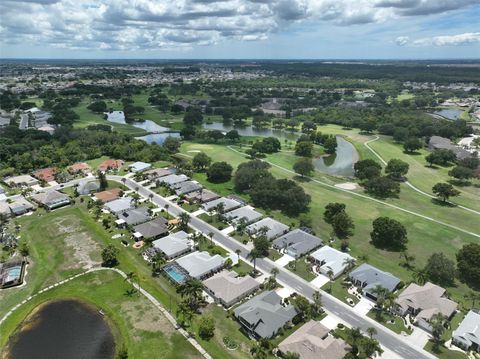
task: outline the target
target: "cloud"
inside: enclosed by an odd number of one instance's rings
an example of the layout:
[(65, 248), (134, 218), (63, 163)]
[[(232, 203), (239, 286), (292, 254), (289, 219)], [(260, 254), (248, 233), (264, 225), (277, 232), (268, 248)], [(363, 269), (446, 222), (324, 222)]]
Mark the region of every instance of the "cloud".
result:
[(407, 36), (400, 36), (395, 39), (395, 43), (399, 46), (405, 46), (409, 41), (409, 37)]
[(400, 46), (412, 45), (413, 46), (462, 46), (475, 44), (480, 43), (480, 32), (472, 32), (470, 33), (466, 33), (454, 35), (449, 35), (428, 37), (420, 38), (412, 41), (406, 36), (400, 36), (395, 39), (395, 43)]
[[(177, 47), (182, 49), (215, 44), (229, 40), (248, 41), (261, 41), (267, 39), (271, 34), (287, 31), (290, 25), (300, 23), (315, 27), (321, 24), (330, 24), (334, 26), (346, 26), (382, 23), (387, 23), (393, 19), (409, 16), (435, 14), (465, 8), (479, 2), (476, 0), (222, 0), (177, 0), (173, 1), (143, 0), (3, 0), (0, 4), (2, 19), (0, 31), (0, 43), (49, 46), (71, 49), (92, 49), (126, 51), (168, 49)], [(397, 39), (396, 44), (403, 45), (410, 43), (408, 39)]]

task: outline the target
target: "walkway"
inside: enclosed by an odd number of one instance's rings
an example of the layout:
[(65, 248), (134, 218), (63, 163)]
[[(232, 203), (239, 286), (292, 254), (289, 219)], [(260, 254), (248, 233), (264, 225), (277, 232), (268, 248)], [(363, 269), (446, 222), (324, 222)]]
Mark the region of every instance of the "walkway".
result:
[(97, 267), (88, 270), (58, 282), (35, 293), (16, 305), (0, 319), (0, 325), (21, 306), (33, 299), (39, 295), (52, 289), (69, 282), (72, 280), (90, 273), (98, 271), (112, 271), (116, 272), (148, 299), (155, 307), (160, 310), (163, 314), (180, 333), (197, 349), (204, 358), (209, 359), (213, 359), (195, 339), (190, 336), (187, 331), (186, 331), (180, 327), (175, 319), (160, 303), (155, 297), (145, 290), (138, 284), (131, 281), (124, 272), (116, 268)]

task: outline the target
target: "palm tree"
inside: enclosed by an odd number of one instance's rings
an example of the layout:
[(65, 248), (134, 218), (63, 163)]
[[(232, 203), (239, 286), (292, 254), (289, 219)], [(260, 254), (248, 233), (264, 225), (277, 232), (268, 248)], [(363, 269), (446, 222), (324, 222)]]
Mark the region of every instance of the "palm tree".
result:
[(472, 301), (472, 305), (471, 308), (473, 309), (475, 306), (475, 302), (478, 300), (480, 300), (480, 294), (477, 293), (473, 291), (471, 291), (464, 295), (464, 297), (465, 299), (470, 300)]
[[(357, 327), (353, 327), (355, 328), (350, 329), (348, 333), (348, 337), (349, 337), (352, 344), (352, 351), (358, 351), (358, 343), (363, 337), (363, 336), (359, 328)], [(353, 350), (354, 347), (357, 350)]]
[(168, 208), (169, 210), (169, 204), (168, 203), (164, 205), (165, 210), (167, 215), (167, 220), (169, 216)]
[(381, 310), (382, 312), (385, 303), (386, 297), (388, 293), (388, 292), (385, 288), (380, 285), (376, 285), (371, 291), (371, 294), (375, 295), (376, 299), (377, 306), (380, 312)]
[(377, 334), (377, 330), (373, 327), (368, 327), (366, 331), (368, 335), (369, 335), (372, 340), (373, 338), (373, 336)]
[(241, 250), (240, 249), (236, 249), (235, 252), (237, 255), (238, 262), (240, 260), (240, 256)]
[(186, 212), (182, 212), (179, 217), (181, 222), (181, 226), (182, 230), (186, 231), (188, 228), (188, 224), (190, 220), (190, 217), (188, 213)]
[(413, 277), (418, 284), (422, 285), (426, 283), (428, 279), (428, 272), (424, 269), (426, 268), (420, 268), (422, 269), (418, 269), (413, 272)]
[(249, 256), (253, 259), (254, 271), (255, 273), (256, 271), (256, 259), (262, 257), (262, 253), (256, 249), (252, 249), (250, 252)]
[(198, 307), (202, 299), (203, 285), (201, 281), (197, 279), (190, 278), (177, 288), (177, 292), (181, 295), (181, 297), (185, 299), (189, 306), (192, 310), (196, 310)]
[(217, 218), (220, 222), (225, 209), (225, 205), (222, 201), (215, 206), (216, 214), (217, 212)]
[(445, 328), (444, 324), (447, 318), (441, 313), (437, 313), (432, 316), (430, 323), (432, 330), (432, 334), (434, 342), (434, 346), (435, 350), (438, 350), (439, 346), (440, 346), (443, 334), (445, 332)]
[(343, 264), (345, 267), (345, 271), (350, 271), (355, 265), (355, 259), (350, 257), (348, 257), (344, 259)]
[(279, 269), (277, 267), (273, 267), (271, 270), (270, 274), (272, 275), (273, 279), (276, 279), (276, 275), (279, 273)]
[(403, 265), (404, 267), (408, 269), (412, 269), (413, 267), (412, 263), (415, 259), (415, 257), (416, 256), (412, 255), (405, 250), (403, 252), (402, 250), (401, 257), (402, 257), (404, 262)]
[(320, 292), (319, 291), (315, 291), (313, 294), (312, 298), (313, 302), (312, 307), (311, 305), (312, 316), (315, 317), (319, 316), (323, 311), (322, 306), (322, 297)]
[(133, 200), (134, 206), (137, 207), (140, 199), (141, 199), (141, 196), (137, 193), (133, 193), (131, 196), (131, 197)]
[(214, 234), (213, 232), (209, 232), (208, 235), (208, 236), (210, 239), (210, 246), (213, 247), (213, 240)]
[(154, 196), (153, 193), (150, 193), (148, 197), (149, 197), (149, 198), (151, 202)]
[(268, 355), (268, 354), (265, 348), (258, 342), (250, 349), (250, 352), (255, 359), (266, 359)]
[(138, 282), (138, 277), (135, 272), (132, 271), (127, 273), (125, 279), (124, 277), (124, 281), (127, 281), (131, 283), (135, 291), (137, 291), (135, 287), (135, 282), (137, 285), (137, 287), (139, 287)]
[(332, 269), (329, 269), (327, 273), (327, 275), (329, 279), (329, 291), (331, 294), (332, 290), (332, 284), (334, 275), (334, 271), (333, 273)]
[(288, 351), (282, 355), (282, 358), (285, 359), (300, 359), (300, 355), (299, 354), (295, 352), (290, 352)]
[(181, 316), (181, 321), (180, 325), (184, 326), (188, 323), (190, 323), (190, 322), (193, 317), (193, 313), (190, 307), (186, 303), (182, 302), (178, 305), (177, 314), (180, 318)]

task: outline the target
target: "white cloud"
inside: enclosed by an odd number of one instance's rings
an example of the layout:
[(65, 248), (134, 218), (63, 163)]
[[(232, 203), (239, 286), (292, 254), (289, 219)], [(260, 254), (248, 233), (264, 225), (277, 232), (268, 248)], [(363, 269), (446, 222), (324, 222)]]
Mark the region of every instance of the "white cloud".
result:
[[(169, 49), (177, 47), (181, 49), (190, 48), (195, 45), (209, 45), (232, 39), (244, 41), (257, 41), (266, 39), (270, 34), (287, 30), (290, 24), (309, 20), (308, 24), (327, 23), (342, 26), (383, 23), (405, 16), (426, 15), (464, 8), (478, 2), (478, 0), (225, 0), (221, 1), (207, 0), (177, 0), (173, 1), (147, 0), (2, 0), (0, 4), (0, 13), (2, 13), (1, 42), (8, 44), (30, 44), (75, 49), (130, 50)], [(436, 39), (432, 44), (451, 41), (468, 42), (472, 39)], [(406, 37), (400, 37), (395, 42), (401, 46), (410, 42)]]
[(454, 35), (448, 35), (428, 37), (420, 38), (412, 41), (406, 36), (400, 36), (395, 39), (396, 44), (400, 46), (404, 46), (410, 44), (414, 46), (455, 46), (470, 45), (480, 43), (480, 32), (469, 32), (471, 33), (466, 33)]
[(405, 46), (409, 41), (409, 37), (407, 36), (400, 36), (395, 39), (395, 43), (399, 46)]

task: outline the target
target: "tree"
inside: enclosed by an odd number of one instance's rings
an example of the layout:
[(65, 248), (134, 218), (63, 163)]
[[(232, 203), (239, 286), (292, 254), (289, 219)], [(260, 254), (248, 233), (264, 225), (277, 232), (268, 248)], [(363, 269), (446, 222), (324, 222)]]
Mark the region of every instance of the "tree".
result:
[(471, 242), (473, 243), (466, 244), (460, 249), (456, 256), (457, 264), (457, 268), (460, 280), (465, 283), (470, 287), (476, 290), (480, 290), (480, 244)]
[(386, 174), (393, 179), (401, 179), (407, 174), (409, 167), (408, 163), (405, 162), (398, 159), (391, 159), (387, 164), (385, 171)]
[(179, 149), (181, 144), (179, 139), (171, 136), (168, 136), (164, 141), (162, 146), (169, 152), (172, 153), (177, 153)]
[(202, 152), (200, 152), (195, 155), (192, 161), (192, 164), (194, 168), (198, 171), (202, 171), (209, 167), (212, 161), (212, 160), (209, 156)]
[(461, 166), (455, 166), (453, 169), (448, 172), (448, 175), (453, 177), (462, 182), (467, 180), (473, 177), (474, 173), (472, 169), (467, 167)]
[(380, 176), (382, 177), (377, 177), (369, 179), (364, 185), (366, 192), (374, 196), (382, 198), (393, 197), (398, 197), (400, 190), (400, 184), (390, 179), (391, 178)]
[(226, 162), (215, 162), (208, 168), (207, 173), (207, 180), (213, 183), (223, 183), (229, 181), (231, 178), (233, 169), (231, 165)]
[(370, 234), (373, 243), (376, 247), (384, 249), (397, 250), (401, 249), (405, 247), (408, 241), (407, 236), (407, 232), (404, 226), (399, 222), (393, 219), (386, 217), (379, 217), (373, 221), (373, 230)]
[(444, 202), (448, 201), (450, 197), (457, 196), (461, 193), (450, 184), (448, 183), (436, 183), (432, 188), (432, 192)]
[(301, 175), (302, 177), (310, 175), (314, 170), (314, 167), (310, 158), (299, 158), (301, 159), (297, 160), (293, 166), (293, 170), (297, 173)]
[(115, 357), (115, 359), (128, 359), (128, 351), (126, 347), (124, 346), (122, 346), (119, 350)]
[(418, 268), (420, 269), (416, 269), (413, 273), (413, 277), (416, 282), (421, 285), (425, 284), (427, 282), (428, 278), (428, 274), (426, 269), (424, 268)]
[(302, 321), (310, 317), (310, 303), (305, 297), (301, 295), (297, 295), (293, 300), (293, 303), (292, 303), (296, 310), (298, 315), (301, 317)]
[(452, 286), (454, 283), (455, 269), (455, 265), (453, 261), (449, 259), (442, 253), (433, 253), (429, 258), (425, 267), (425, 270), (427, 274), (429, 279), (433, 282), (442, 286)]
[(403, 146), (406, 153), (413, 153), (417, 150), (422, 148), (423, 146), (423, 144), (421, 140), (415, 137), (411, 137), (404, 142)]
[(237, 130), (231, 130), (225, 134), (225, 138), (233, 142), (235, 142), (239, 140), (240, 138), (240, 136)]
[(300, 355), (299, 354), (295, 352), (291, 352), (287, 351), (286, 353), (283, 353), (282, 358), (285, 359), (300, 359)]
[(93, 112), (100, 113), (106, 112), (107, 110), (107, 106), (105, 102), (103, 101), (95, 101), (88, 105), (87, 108)]
[(450, 162), (454, 162), (456, 160), (456, 156), (454, 152), (452, 150), (444, 149), (437, 149), (425, 157), (426, 160), (429, 164), (431, 166), (434, 164), (442, 166), (447, 166)]
[(342, 211), (337, 214), (333, 217), (332, 227), (336, 235), (340, 238), (346, 238), (352, 235), (353, 234), (354, 224), (352, 218), (344, 211)]
[(312, 155), (313, 145), (311, 141), (300, 141), (296, 143), (295, 149), (295, 153), (297, 156), (308, 157), (312, 157)]
[(382, 167), (379, 163), (371, 159), (367, 159), (358, 161), (354, 164), (354, 168), (355, 176), (361, 180), (366, 180), (380, 176)]
[(192, 310), (187, 303), (186, 303), (182, 301), (182, 302), (179, 303), (177, 311), (177, 314), (180, 319), (179, 318), (179, 323), (182, 327), (189, 323), (192, 319), (194, 314)]
[(337, 141), (335, 136), (330, 136), (324, 141), (323, 145), (327, 154), (334, 154), (336, 151), (337, 145)]
[(271, 243), (264, 235), (260, 235), (253, 240), (254, 249), (263, 257), (268, 256), (268, 252), (271, 246)]
[(373, 327), (368, 327), (366, 331), (368, 335), (369, 335), (372, 340), (373, 338), (373, 336), (377, 334), (377, 330)]
[(119, 251), (118, 250), (113, 244), (109, 244), (103, 249), (101, 253), (102, 259), (102, 265), (106, 267), (112, 267), (117, 265), (118, 261), (117, 256)]
[(329, 203), (326, 205), (323, 217), (325, 222), (329, 224), (332, 224), (335, 216), (339, 213), (345, 211), (346, 207), (346, 205), (342, 203), (338, 203), (334, 202), (335, 203)]
[(29, 248), (28, 243), (24, 240), (23, 240), (19, 242), (18, 249), (21, 256), (26, 258), (27, 257), (29, 256)]
[(188, 230), (188, 224), (190, 220), (190, 217), (188, 213), (186, 212), (182, 212), (179, 217), (180, 219), (180, 228), (184, 231)]
[(312, 318), (316, 318), (320, 316), (323, 312), (322, 303), (322, 296), (320, 292), (319, 291), (315, 291), (313, 294), (312, 298), (313, 302), (311, 305)]
[(203, 116), (199, 108), (194, 107), (190, 107), (185, 114), (183, 120), (184, 125), (187, 126), (197, 126), (202, 124), (203, 120)]
[(215, 328), (215, 324), (213, 318), (209, 316), (202, 316), (199, 322), (198, 333), (200, 337), (204, 340), (209, 340), (214, 336)]
[(193, 278), (189, 278), (182, 284), (177, 288), (177, 292), (181, 295), (182, 298), (192, 311), (196, 311), (199, 307), (200, 303), (203, 299), (202, 292), (203, 294), (203, 285), (201, 281), (197, 279)]
[(97, 177), (99, 181), (100, 191), (104, 191), (107, 187), (108, 189), (108, 181), (107, 181), (105, 173), (101, 171), (97, 171)]
[(432, 330), (432, 334), (434, 343), (434, 348), (438, 349), (442, 341), (442, 337), (446, 329), (444, 324), (447, 319), (442, 313), (437, 313), (432, 316), (432, 317), (430, 321), (430, 325)]

